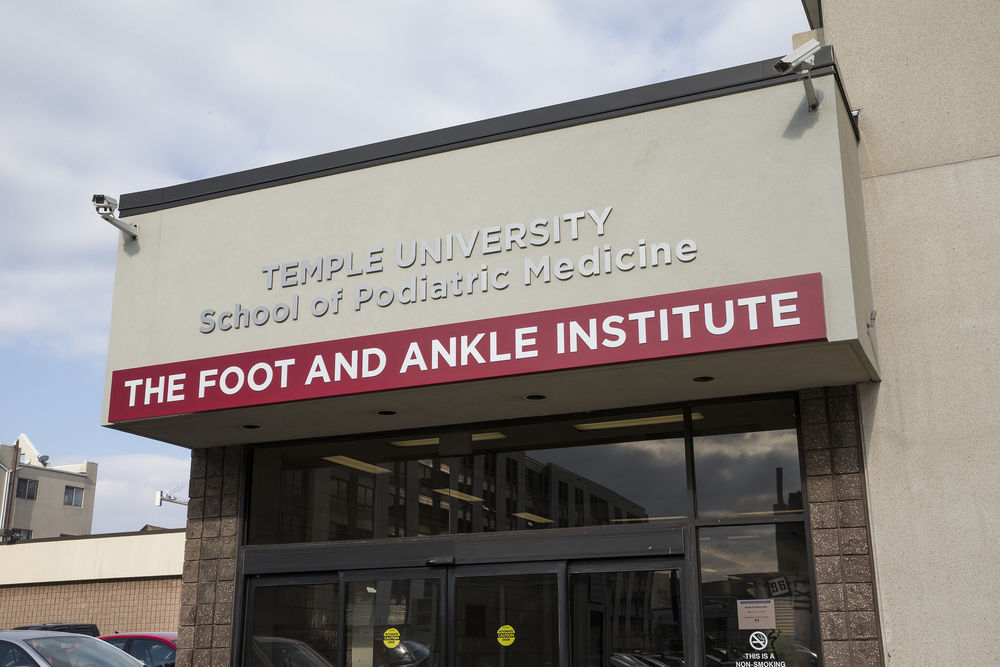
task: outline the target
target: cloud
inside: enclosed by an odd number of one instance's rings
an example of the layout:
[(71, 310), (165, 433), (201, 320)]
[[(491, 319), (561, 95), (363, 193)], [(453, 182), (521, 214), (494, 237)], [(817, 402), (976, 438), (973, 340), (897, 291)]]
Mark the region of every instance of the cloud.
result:
[(18, 66), (4, 68), (0, 78), (6, 93), (0, 100), (0, 257), (4, 267), (0, 303), (7, 318), (2, 345), (52, 349), (64, 355), (102, 355), (118, 233), (94, 216), (88, 203), (91, 193), (117, 194), (165, 186), (725, 67), (783, 53), (792, 33), (806, 28), (799, 0), (671, 3), (637, 0), (626, 5), (594, 1), (476, 3), (463, 1), (335, 3), (305, 0), (290, 6), (259, 1), (231, 2), (95, 0), (86, 4), (20, 3), (6, 17), (0, 59)]
[[(165, 503), (160, 507), (154, 506), (154, 495), (157, 490), (167, 490), (180, 499), (187, 500), (187, 485), (190, 468), (190, 459), (186, 452), (182, 452), (183, 456), (172, 456), (141, 454), (131, 454), (100, 457), (98, 461), (98, 476), (92, 534), (136, 531), (147, 523), (166, 528), (184, 528), (186, 520), (186, 507), (172, 503)], [(79, 462), (79, 457), (73, 460), (65, 459), (60, 465)]]

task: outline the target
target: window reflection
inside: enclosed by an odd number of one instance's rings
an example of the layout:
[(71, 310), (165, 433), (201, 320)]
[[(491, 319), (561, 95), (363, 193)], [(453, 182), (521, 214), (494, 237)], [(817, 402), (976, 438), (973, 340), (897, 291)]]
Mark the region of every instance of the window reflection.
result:
[(786, 397), (697, 404), (690, 407), (693, 462), (686, 461), (684, 411), (676, 407), (640, 413), (496, 425), (476, 431), (378, 436), (360, 440), (255, 449), (248, 542), (258, 544), (333, 541), (584, 527), (679, 521), (690, 518), (689, 465), (693, 468), (698, 519), (757, 514), (764, 518), (803, 510), (794, 400)]
[(803, 508), (794, 404), (791, 399), (771, 399), (696, 406), (701, 419), (693, 420), (694, 447), (698, 516), (705, 518), (725, 516), (801, 512)]
[[(803, 524), (796, 523), (699, 529), (699, 542), (704, 633), (707, 659), (717, 658), (721, 661), (754, 662), (755, 658), (745, 655), (760, 651), (752, 647), (750, 641), (752, 633), (761, 631), (767, 638), (767, 650), (790, 667), (810, 667), (817, 664), (812, 617), (812, 598)], [(755, 603), (740, 605), (741, 600)]]
[(439, 580), (431, 578), (391, 579), (351, 582), (347, 584), (346, 623), (345, 641), (348, 667), (391, 667), (418, 664), (424, 667), (437, 667), (441, 662), (441, 652), (438, 646), (439, 626)]
[(252, 636), (249, 664), (254, 666), (285, 665), (311, 665), (317, 667), (337, 664), (339, 614), (339, 587), (337, 583), (260, 587), (255, 589), (252, 620)]
[[(546, 423), (547, 437), (540, 437), (530, 429), (513, 427), (478, 438), (474, 434), (467, 441), (468, 454), (444, 457), (437, 455), (440, 438), (416, 438), (258, 449), (255, 454), (248, 542), (258, 544), (348, 540), (627, 524), (680, 519), (687, 516), (687, 489), (682, 417), (674, 414), (667, 423), (661, 415), (652, 420), (610, 420), (559, 424), (561, 431)], [(493, 450), (498, 444), (513, 448), (519, 439), (537, 448)], [(578, 430), (579, 424), (597, 423), (597, 428)]]
[(626, 571), (580, 572), (570, 574), (570, 615), (572, 664), (580, 666), (625, 665), (655, 665), (684, 666), (684, 652), (681, 623), (681, 590), (679, 569)]
[[(551, 667), (559, 664), (558, 593), (557, 574), (536, 574), (456, 577), (454, 605), (455, 624), (454, 628), (456, 664), (478, 667), (528, 665), (536, 667)], [(503, 630), (505, 641), (500, 641)]]

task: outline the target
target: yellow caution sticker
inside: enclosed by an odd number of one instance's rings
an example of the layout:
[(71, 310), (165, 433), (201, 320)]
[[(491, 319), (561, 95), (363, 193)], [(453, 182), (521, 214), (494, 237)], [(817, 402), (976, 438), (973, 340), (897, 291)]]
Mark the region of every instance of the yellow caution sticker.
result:
[(400, 642), (400, 632), (395, 628), (388, 628), (383, 634), (383, 643), (386, 647), (391, 649), (397, 647)]
[(515, 629), (510, 625), (502, 625), (497, 632), (497, 640), (499, 644), (505, 647), (512, 645), (515, 640)]

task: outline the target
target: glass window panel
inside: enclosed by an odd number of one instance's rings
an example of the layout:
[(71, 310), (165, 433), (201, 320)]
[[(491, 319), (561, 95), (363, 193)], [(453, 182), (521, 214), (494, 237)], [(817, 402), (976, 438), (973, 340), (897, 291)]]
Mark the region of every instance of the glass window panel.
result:
[[(331, 541), (626, 524), (681, 519), (687, 516), (687, 485), (682, 412), (673, 408), (642, 417), (586, 419), (537, 425), (504, 427), (477, 440), (476, 434), (466, 435), (470, 453), (446, 457), (435, 454), (439, 438), (381, 441), (373, 440), (317, 445), (260, 448), (255, 451), (248, 543), (255, 544)], [(518, 444), (534, 444), (535, 449), (517, 449)]]
[(698, 515), (703, 518), (738, 515), (768, 515), (803, 511), (798, 442), (793, 400), (789, 398), (774, 399), (701, 405), (693, 407), (693, 433)]
[(32, 667), (35, 663), (34, 659), (30, 658), (23, 650), (16, 646), (6, 642), (0, 641), (0, 666), (5, 667)]
[(347, 583), (347, 622), (346, 629), (347, 665), (351, 667), (385, 667), (416, 664), (432, 667), (442, 664), (442, 652), (439, 646), (439, 605), (440, 585), (438, 579), (415, 578), (411, 579), (382, 579)]
[(320, 666), (337, 664), (339, 611), (339, 587), (337, 583), (278, 586), (262, 586), (255, 589), (251, 619), (252, 634), (249, 665), (265, 667), (272, 665), (305, 665)]
[[(700, 529), (698, 542), (701, 564), (701, 583), (706, 656), (719, 662), (734, 661), (741, 662), (771, 659), (751, 657), (747, 654), (767, 652), (790, 667), (811, 667), (817, 664), (816, 647), (818, 640), (814, 636), (812, 593), (803, 524), (795, 522), (765, 525)], [(753, 632), (761, 632), (766, 639), (766, 649), (762, 650), (759, 635), (751, 642)], [(764, 618), (760, 622), (751, 618), (752, 613)], [(740, 601), (754, 601), (742, 606)], [(741, 627), (741, 606), (744, 616)]]
[(83, 489), (78, 487), (65, 486), (64, 495), (64, 506), (82, 507), (83, 499)]
[(455, 600), (455, 638), (456, 664), (472, 666), (515, 665), (554, 666), (559, 664), (558, 593), (556, 574), (513, 575), (482, 577), (461, 577), (456, 579)]
[(576, 667), (602, 667), (606, 665), (666, 665), (672, 667), (685, 665), (681, 623), (680, 574), (678, 569), (583, 573), (575, 573), (570, 576), (570, 615), (572, 664)]
[(132, 643), (130, 654), (142, 661), (148, 667), (173, 667), (176, 656), (176, 650), (167, 643), (153, 639), (143, 638), (135, 638)]
[(37, 496), (37, 480), (23, 478), (17, 479), (16, 497), (28, 500), (35, 500)]

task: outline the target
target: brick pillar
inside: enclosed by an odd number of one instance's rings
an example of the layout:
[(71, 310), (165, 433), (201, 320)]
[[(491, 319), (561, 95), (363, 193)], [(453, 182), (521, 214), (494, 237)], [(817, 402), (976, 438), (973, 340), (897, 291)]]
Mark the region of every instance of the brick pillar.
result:
[(181, 612), (179, 624), (177, 667), (223, 667), (231, 664), (233, 612), (235, 589), (239, 495), (242, 463), (242, 451), (238, 446), (192, 450), (187, 529), (181, 595)]
[(825, 667), (883, 666), (879, 623), (877, 613), (862, 449), (855, 387), (846, 386), (813, 389), (800, 391), (811, 536), (818, 596), (817, 605)]

